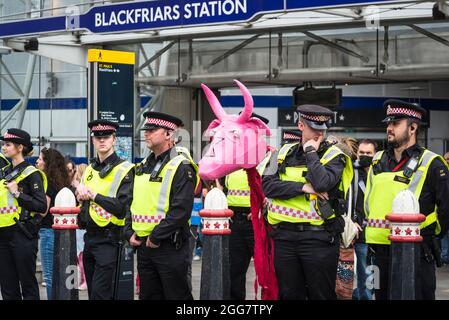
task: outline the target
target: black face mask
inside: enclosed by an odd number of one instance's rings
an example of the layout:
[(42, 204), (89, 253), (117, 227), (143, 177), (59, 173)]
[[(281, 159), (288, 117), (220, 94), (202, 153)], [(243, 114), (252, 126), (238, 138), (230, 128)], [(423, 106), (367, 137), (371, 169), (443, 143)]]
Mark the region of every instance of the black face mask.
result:
[(371, 156), (370, 156), (363, 155), (359, 156), (359, 165), (364, 168), (369, 167), (372, 163), (373, 157)]

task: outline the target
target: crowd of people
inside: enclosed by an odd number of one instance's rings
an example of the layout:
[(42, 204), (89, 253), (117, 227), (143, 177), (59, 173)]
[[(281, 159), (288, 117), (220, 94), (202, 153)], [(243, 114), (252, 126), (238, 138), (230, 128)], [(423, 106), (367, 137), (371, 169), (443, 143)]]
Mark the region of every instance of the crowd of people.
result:
[[(3, 299), (39, 299), (39, 289), (35, 274), (39, 237), (43, 277), (48, 299), (52, 299), (52, 280), (55, 237), (49, 208), (54, 206), (56, 196), (61, 189), (68, 188), (73, 192), (81, 209), (78, 220), (77, 243), (80, 290), (87, 289), (90, 300), (116, 299), (116, 289), (113, 285), (121, 239), (125, 239), (137, 252), (138, 294), (140, 299), (192, 299), (192, 261), (201, 259), (202, 220), (199, 214), (207, 194), (214, 187), (223, 191), (234, 214), (230, 224), (229, 250), (230, 262), (230, 298), (236, 300), (246, 299), (246, 274), (255, 251), (249, 186), (244, 169), (238, 170), (219, 180), (205, 181), (200, 179), (197, 166), (187, 149), (176, 146), (175, 132), (183, 123), (178, 117), (158, 112), (146, 112), (143, 129), (146, 145), (152, 151), (141, 163), (133, 164), (119, 158), (114, 149), (118, 124), (107, 120), (95, 120), (88, 123), (96, 156), (91, 163), (77, 165), (54, 148), (42, 148), (34, 167), (24, 159), (32, 153), (33, 147), (29, 134), (21, 129), (9, 129), (0, 139), (4, 141), (0, 158), (2, 181), (0, 185), (0, 286)], [(420, 227), (423, 240), (417, 295), (418, 299), (435, 299), (436, 282), (435, 269), (439, 260), (448, 265), (449, 189), (448, 152), (443, 158), (417, 144), (417, 134), (426, 111), (418, 105), (398, 100), (389, 100), (385, 102), (387, 146), (382, 152), (374, 140), (326, 136), (333, 114), (329, 109), (315, 105), (302, 105), (297, 108), (300, 117), (297, 130), (285, 130), (280, 149), (268, 148), (265, 158), (257, 167), (265, 196), (264, 211), (265, 222), (274, 246), (274, 266), (279, 290), (278, 299), (332, 299), (383, 300), (389, 298), (390, 231), (387, 216), (397, 193), (406, 189), (414, 194), (426, 219)], [(348, 214), (358, 230), (350, 240), (342, 241)], [(379, 267), (379, 283), (372, 288), (367, 285), (370, 264)], [(270, 120), (253, 113), (250, 118), (267, 124)], [(442, 250), (435, 246), (435, 239), (441, 240)]]

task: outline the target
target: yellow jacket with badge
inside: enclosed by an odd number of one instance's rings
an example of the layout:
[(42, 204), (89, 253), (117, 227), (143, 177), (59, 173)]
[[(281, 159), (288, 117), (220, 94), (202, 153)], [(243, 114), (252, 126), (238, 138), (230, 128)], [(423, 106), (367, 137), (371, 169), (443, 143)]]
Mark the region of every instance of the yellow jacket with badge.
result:
[[(11, 226), (17, 223), (15, 221), (24, 218), (22, 212), (24, 208), (20, 205), (18, 200), (11, 193), (6, 186), (6, 182), (15, 181), (19, 186), (20, 198), (22, 203), (26, 202), (27, 211), (29, 211), (30, 217), (34, 217), (36, 211), (40, 213), (45, 213), (47, 208), (47, 203), (45, 193), (47, 186), (47, 178), (43, 172), (26, 163), (22, 163), (14, 169), (7, 167), (2, 170), (2, 175), (0, 183), (0, 228)], [(36, 172), (39, 172), (41, 181), (28, 181), (26, 186), (22, 185), (25, 181), (29, 180), (31, 175)], [(43, 189), (39, 191), (41, 182)]]
[[(365, 212), (368, 222), (366, 229), (366, 242), (372, 244), (378, 244), (389, 245), (390, 225), (388, 220), (386, 220), (386, 215), (392, 212), (392, 206), (394, 199), (399, 192), (406, 189), (410, 191), (415, 195), (416, 199), (420, 199), (423, 189), (424, 184), (429, 173), (430, 167), (434, 160), (439, 159), (447, 169), (447, 165), (442, 157), (428, 150), (424, 149), (420, 154), (414, 170), (404, 174), (404, 170), (392, 172), (382, 170), (380, 166), (383, 158), (387, 154), (383, 151), (376, 153), (373, 159), (373, 163), (368, 172), (367, 182), (364, 203)], [(439, 234), (440, 230), (437, 214), (438, 207), (437, 202), (442, 206), (449, 208), (448, 197), (446, 196), (440, 203), (435, 194), (431, 196), (435, 199), (434, 210), (426, 215), (426, 220), (420, 225), (422, 230), (435, 223), (436, 227), (435, 233)], [(446, 172), (443, 172), (444, 176), (442, 177), (447, 182)], [(442, 214), (448, 215), (447, 211)], [(441, 192), (436, 189), (436, 193)]]
[[(151, 234), (156, 227), (164, 220), (167, 228), (167, 232), (160, 236), (159, 240), (169, 236), (177, 228), (179, 228), (178, 221), (169, 221), (165, 220), (168, 212), (172, 210), (180, 211), (176, 219), (183, 220), (185, 215), (186, 226), (193, 204), (194, 192), (200, 181), (198, 174), (198, 167), (193, 161), (191, 157), (187, 156), (182, 150), (178, 150), (177, 155), (174, 155), (163, 163), (161, 163), (159, 168), (151, 168), (152, 172), (145, 171), (148, 159), (144, 159), (137, 169), (134, 179), (134, 186), (133, 201), (131, 207), (132, 230), (140, 237), (145, 237)], [(184, 171), (186, 175), (180, 180), (194, 181), (193, 190), (189, 191), (190, 194), (184, 194), (182, 190), (173, 190), (173, 185), (175, 177), (179, 169), (182, 164), (188, 164), (193, 168), (194, 174), (190, 170)], [(169, 200), (172, 193), (176, 197), (180, 197), (186, 200), (178, 199), (174, 200), (177, 206), (184, 206), (184, 208), (179, 207), (173, 208), (175, 204)], [(170, 154), (170, 150), (165, 152)]]
[[(308, 167), (306, 162), (296, 165), (289, 165), (284, 163), (292, 152), (303, 152), (296, 149), (300, 147), (298, 143), (284, 145), (279, 152), (278, 157), (278, 161), (279, 167), (285, 168), (278, 171), (278, 178), (268, 177), (264, 177), (264, 190), (268, 200), (268, 220), (270, 224), (275, 225), (282, 222), (295, 223), (307, 223), (318, 226), (324, 224), (323, 214), (318, 210), (317, 199), (301, 192), (299, 189), (301, 184), (310, 183), (307, 179), (308, 173)], [(319, 165), (326, 167), (335, 159), (338, 157), (345, 160), (342, 175), (337, 181), (338, 190), (346, 197), (353, 177), (352, 161), (347, 155), (336, 146), (332, 145), (326, 149), (319, 159)], [(288, 185), (298, 188), (295, 192), (296, 196), (292, 196), (287, 194), (283, 195), (282, 190), (285, 182), (293, 182)], [(335, 218), (335, 213), (325, 218), (330, 219)], [(276, 188), (278, 189), (276, 192), (270, 191)], [(275, 193), (279, 195), (276, 197), (271, 195)], [(277, 179), (271, 182), (268, 179)]]
[[(116, 198), (122, 182), (134, 166), (133, 164), (126, 161), (124, 161), (115, 165), (108, 172), (103, 174), (102, 171), (95, 170), (92, 164), (87, 167), (82, 179), (82, 182), (85, 186), (90, 188), (93, 192), (105, 197)], [(111, 212), (109, 212), (98, 203), (94, 201), (89, 201), (89, 213), (90, 217), (98, 227), (104, 227), (111, 223), (117, 226), (124, 226), (125, 218), (119, 218)]]

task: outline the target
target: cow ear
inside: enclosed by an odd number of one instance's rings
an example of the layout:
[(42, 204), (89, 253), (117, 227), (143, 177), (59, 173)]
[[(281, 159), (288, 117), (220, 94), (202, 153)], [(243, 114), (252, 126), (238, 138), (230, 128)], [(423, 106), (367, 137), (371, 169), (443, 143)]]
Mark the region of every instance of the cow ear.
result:
[(267, 124), (266, 124), (261, 120), (257, 118), (254, 117), (249, 120), (249, 123), (251, 123), (257, 127), (257, 128), (261, 130), (265, 130), (266, 136), (271, 136), (271, 131)]
[(206, 132), (208, 132), (213, 129), (217, 127), (221, 124), (221, 121), (217, 119), (216, 119), (211, 122), (206, 130)]

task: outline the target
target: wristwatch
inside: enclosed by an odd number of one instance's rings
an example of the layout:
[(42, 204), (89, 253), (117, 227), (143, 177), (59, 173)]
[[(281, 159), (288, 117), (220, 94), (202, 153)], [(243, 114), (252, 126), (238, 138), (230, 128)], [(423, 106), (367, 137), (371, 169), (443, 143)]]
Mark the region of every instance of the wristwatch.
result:
[(13, 196), (17, 199), (20, 195), (20, 193), (17, 189), (13, 194)]
[(316, 149), (312, 146), (308, 146), (305, 148), (305, 152), (307, 153), (316, 151)]

